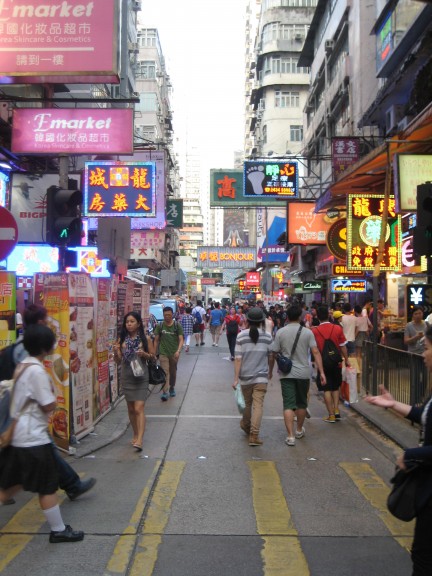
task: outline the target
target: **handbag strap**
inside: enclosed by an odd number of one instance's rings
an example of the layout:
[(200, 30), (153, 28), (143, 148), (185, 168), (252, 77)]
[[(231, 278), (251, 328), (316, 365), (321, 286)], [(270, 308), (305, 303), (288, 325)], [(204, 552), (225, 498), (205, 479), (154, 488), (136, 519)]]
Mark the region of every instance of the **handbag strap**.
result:
[(300, 325), (297, 333), (296, 336), (291, 352), (290, 357), (292, 359), (295, 352), (300, 335), (301, 331), (303, 327)]

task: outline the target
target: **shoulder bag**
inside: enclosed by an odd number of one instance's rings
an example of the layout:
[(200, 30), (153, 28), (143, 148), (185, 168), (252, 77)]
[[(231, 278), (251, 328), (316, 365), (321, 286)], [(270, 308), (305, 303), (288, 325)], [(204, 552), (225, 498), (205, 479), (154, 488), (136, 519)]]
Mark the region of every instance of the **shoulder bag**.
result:
[(408, 522), (414, 519), (417, 514), (416, 503), (417, 487), (420, 476), (420, 466), (414, 466), (406, 470), (396, 469), (396, 473), (390, 481), (394, 485), (387, 499), (387, 507), (391, 514), (402, 521)]
[(277, 354), (276, 359), (277, 364), (279, 369), (281, 373), (285, 374), (289, 374), (292, 368), (293, 363), (292, 358), (295, 352), (300, 335), (300, 333), (303, 327), (300, 325), (289, 357), (284, 356), (280, 353)]
[(166, 374), (163, 368), (156, 362), (149, 361), (147, 364), (149, 373), (149, 386), (163, 386), (166, 382)]

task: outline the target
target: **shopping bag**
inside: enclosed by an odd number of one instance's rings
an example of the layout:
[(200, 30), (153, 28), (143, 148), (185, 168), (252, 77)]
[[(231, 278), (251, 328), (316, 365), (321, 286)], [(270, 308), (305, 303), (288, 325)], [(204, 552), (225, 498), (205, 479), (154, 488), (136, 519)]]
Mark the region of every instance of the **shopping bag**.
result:
[(238, 409), (240, 414), (244, 413), (245, 407), (245, 402), (243, 394), (240, 383), (239, 382), (234, 390), (234, 394)]
[(350, 404), (358, 402), (357, 381), (357, 373), (356, 369), (349, 366), (345, 368), (345, 378), (342, 382), (340, 390), (340, 395), (343, 401), (350, 403)]

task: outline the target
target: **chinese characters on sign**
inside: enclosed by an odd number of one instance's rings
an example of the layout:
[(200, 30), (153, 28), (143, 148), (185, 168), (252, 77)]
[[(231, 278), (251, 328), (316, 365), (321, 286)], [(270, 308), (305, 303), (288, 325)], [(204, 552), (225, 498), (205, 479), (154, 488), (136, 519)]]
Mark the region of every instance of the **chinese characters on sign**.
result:
[[(377, 259), (381, 230), (381, 223), (384, 206), (384, 195), (353, 195), (349, 194), (347, 210), (348, 215), (347, 224), (347, 270), (373, 270)], [(388, 220), (385, 232), (385, 241), (383, 257), (380, 268), (387, 271), (401, 271), (401, 218), (395, 212), (395, 201), (392, 195), (389, 200), (388, 213)]]
[(288, 244), (306, 244), (313, 245), (326, 243), (327, 232), (330, 226), (330, 221), (325, 214), (315, 213), (315, 202), (291, 202), (287, 204), (287, 216)]
[[(210, 207), (216, 207), (233, 208), (245, 206), (267, 206), (280, 207), (280, 204), (274, 196), (264, 194), (262, 189), (260, 193), (253, 193), (247, 197), (244, 193), (244, 175), (241, 170), (229, 169), (212, 169), (210, 172)], [(253, 180), (252, 174), (250, 177)]]
[(248, 161), (244, 163), (244, 197), (251, 197), (294, 198), (298, 198), (298, 166), (296, 161), (290, 161), (286, 162), (282, 161), (267, 162), (253, 161)]
[(247, 273), (246, 274), (246, 286), (259, 286), (260, 284), (260, 273), (258, 272), (249, 272)]
[(348, 137), (350, 138), (332, 138), (332, 156), (333, 178), (335, 179), (351, 165), (358, 161), (360, 157), (360, 146), (358, 138)]
[(84, 215), (89, 217), (102, 216), (123, 216), (136, 217), (155, 216), (156, 211), (155, 192), (155, 164), (151, 162), (116, 162), (106, 161), (104, 162), (86, 162), (85, 167), (84, 190)]
[(169, 199), (166, 203), (166, 209), (167, 227), (181, 228), (183, 225), (183, 199)]
[(242, 248), (214, 247), (198, 247), (197, 256), (197, 268), (239, 268), (244, 267), (251, 268), (256, 265), (256, 247)]

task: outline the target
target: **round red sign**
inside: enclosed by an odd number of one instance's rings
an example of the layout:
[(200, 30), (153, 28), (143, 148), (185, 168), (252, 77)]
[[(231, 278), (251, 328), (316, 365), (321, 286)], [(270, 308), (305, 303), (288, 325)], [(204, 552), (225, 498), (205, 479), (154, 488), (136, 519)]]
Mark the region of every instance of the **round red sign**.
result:
[(5, 208), (0, 206), (0, 261), (5, 259), (10, 254), (17, 244), (18, 238), (18, 227), (14, 216)]

